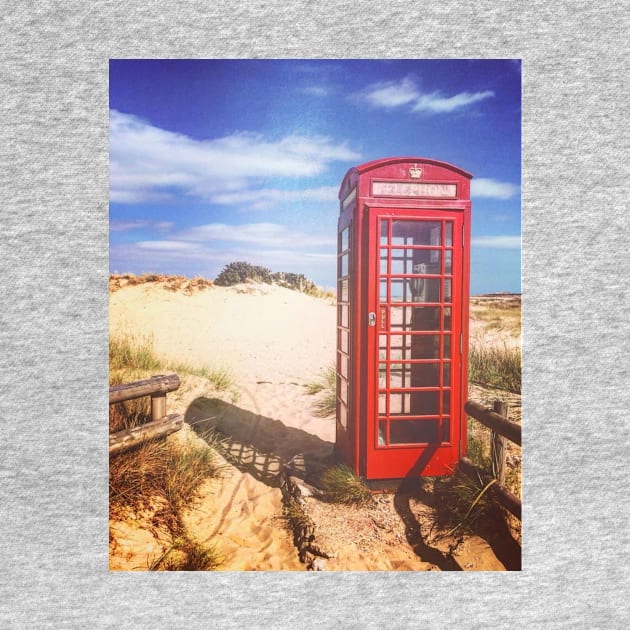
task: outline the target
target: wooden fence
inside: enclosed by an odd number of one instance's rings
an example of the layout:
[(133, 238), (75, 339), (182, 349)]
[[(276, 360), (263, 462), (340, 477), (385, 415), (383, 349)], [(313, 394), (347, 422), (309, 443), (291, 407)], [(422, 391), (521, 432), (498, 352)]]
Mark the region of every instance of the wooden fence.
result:
[(458, 465), (460, 470), (469, 477), (475, 481), (481, 480), (484, 486), (491, 484), (488, 490), (500, 504), (515, 516), (521, 520), (521, 500), (504, 486), (506, 461), (506, 439), (521, 446), (521, 426), (507, 419), (508, 409), (506, 404), (496, 401), (493, 410), (488, 409), (477, 403), (469, 400), (465, 404), (464, 408), (468, 415), (492, 430), (491, 443), (491, 450), (492, 474), (476, 466), (467, 458), (460, 458)]
[(109, 439), (109, 451), (110, 455), (121, 453), (149, 439), (168, 435), (180, 429), (183, 425), (184, 416), (177, 414), (166, 415), (166, 399), (167, 393), (177, 390), (180, 385), (180, 380), (177, 374), (157, 375), (147, 379), (110, 387), (109, 394), (109, 405), (146, 396), (151, 396), (151, 421), (142, 425), (110, 434)]

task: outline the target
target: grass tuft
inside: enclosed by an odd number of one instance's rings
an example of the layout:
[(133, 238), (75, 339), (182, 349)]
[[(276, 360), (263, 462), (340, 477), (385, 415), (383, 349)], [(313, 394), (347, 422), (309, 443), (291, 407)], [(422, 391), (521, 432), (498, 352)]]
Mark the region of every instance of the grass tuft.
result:
[(321, 489), (326, 499), (331, 502), (360, 506), (373, 504), (374, 500), (369, 489), (361, 479), (356, 476), (350, 468), (342, 464), (327, 469), (322, 478), (321, 483)]
[(510, 391), (521, 394), (521, 353), (520, 348), (497, 347), (493, 346), (486, 347), (481, 345), (473, 344), (470, 349), (469, 356), (469, 381)]
[(162, 569), (168, 571), (209, 571), (216, 570), (222, 563), (222, 558), (216, 546), (212, 544), (202, 543), (187, 536), (175, 539), (173, 543), (148, 569), (154, 571)]
[(475, 482), (461, 472), (456, 472), (455, 476), (439, 480), (434, 493), (436, 500), (438, 517), (441, 524), (447, 526), (453, 526), (449, 533), (459, 529), (468, 533), (477, 533), (495, 514), (495, 507), (486, 490), (481, 480)]
[(225, 391), (233, 386), (233, 378), (229, 370), (222, 368), (212, 368), (206, 365), (194, 366), (184, 362), (170, 362), (161, 358), (155, 353), (153, 337), (117, 333), (110, 336), (109, 352), (110, 372), (110, 386), (143, 378), (161, 371), (168, 371), (175, 372), (180, 375), (192, 375), (207, 379), (216, 391)]
[(314, 404), (315, 411), (316, 415), (323, 418), (327, 418), (335, 415), (336, 411), (336, 370), (334, 365), (322, 370), (318, 379), (306, 385), (306, 390), (309, 395), (317, 395), (321, 394)]
[(135, 449), (110, 458), (110, 509), (112, 517), (120, 516), (128, 509), (138, 512), (144, 509), (149, 509), (157, 501), (161, 506), (165, 516), (177, 519), (184, 508), (189, 507), (198, 499), (201, 486), (206, 480), (219, 477), (224, 469), (219, 463), (213, 450), (205, 445), (182, 447), (166, 440), (152, 440), (142, 444)]

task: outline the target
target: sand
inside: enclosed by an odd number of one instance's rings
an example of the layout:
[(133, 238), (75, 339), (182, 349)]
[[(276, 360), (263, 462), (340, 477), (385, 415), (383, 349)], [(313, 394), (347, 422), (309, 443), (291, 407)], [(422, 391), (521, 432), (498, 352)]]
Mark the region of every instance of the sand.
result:
[[(313, 410), (314, 397), (307, 394), (305, 385), (321, 377), (322, 371), (335, 363), (336, 308), (334, 302), (276, 286), (243, 284), (233, 287), (212, 287), (188, 293), (168, 290), (158, 282), (123, 287), (110, 293), (110, 331), (153, 337), (155, 351), (170, 362), (229, 369), (235, 385), (226, 392), (214, 392), (203, 379), (187, 377), (177, 393), (168, 395), (168, 411), (185, 414), (187, 428), (168, 439), (196, 439), (208, 429), (218, 429), (232, 437), (223, 446), (228, 468), (224, 478), (206, 483), (201, 502), (185, 516), (186, 525), (198, 540), (216, 543), (223, 557), (222, 570), (304, 570), (284, 519), (277, 472), (289, 461), (305, 475), (330, 460), (335, 436), (334, 419), (318, 417)], [(326, 570), (436, 570), (448, 568), (440, 559), (449, 542), (416, 553), (410, 544), (400, 505), (394, 506), (392, 495), (382, 498), (377, 516), (328, 505), (309, 499), (309, 507), (322, 527), (321, 538), (334, 549), (334, 557), (326, 561)], [(167, 543), (143, 528), (141, 521), (111, 522), (110, 568), (125, 570), (145, 570)], [(463, 570), (504, 570), (485, 540), (470, 536), (452, 555)], [(428, 533), (432, 522), (422, 514), (422, 504), (402, 506)]]

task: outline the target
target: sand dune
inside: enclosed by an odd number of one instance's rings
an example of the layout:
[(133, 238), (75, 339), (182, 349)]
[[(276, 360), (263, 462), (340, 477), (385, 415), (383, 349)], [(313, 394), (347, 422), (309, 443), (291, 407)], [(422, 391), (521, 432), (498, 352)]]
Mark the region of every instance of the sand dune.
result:
[[(213, 287), (189, 293), (168, 290), (158, 283), (131, 285), (110, 293), (110, 332), (153, 337), (155, 352), (171, 362), (230, 369), (235, 380), (234, 391), (222, 393), (211, 392), (192, 377), (177, 395), (169, 395), (168, 411), (185, 414), (187, 428), (168, 439), (200, 439), (206, 430), (215, 428), (232, 437), (223, 444), (223, 454), (231, 464), (224, 479), (207, 483), (201, 503), (186, 515), (186, 524), (197, 539), (217, 544), (224, 558), (223, 570), (304, 570), (282, 518), (282, 501), (277, 472), (290, 460), (303, 478), (317, 471), (330, 457), (335, 437), (334, 419), (323, 419), (314, 414), (314, 398), (306, 393), (305, 385), (317, 379), (322, 370), (334, 364), (335, 352), (336, 309), (334, 303), (276, 286), (246, 284), (233, 287)], [(343, 530), (329, 532), (328, 542), (337, 549), (327, 568), (334, 570), (433, 570), (439, 565), (420, 559), (405, 540), (405, 528), (393, 507), (383, 504), (386, 529), (371, 525), (370, 547), (359, 539), (344, 538)], [(115, 540), (111, 547), (111, 569), (145, 570), (165, 543), (132, 521), (111, 523)], [(493, 570), (504, 568), (483, 540), (474, 537), (461, 550), (462, 566)], [(337, 516), (331, 513), (325, 517), (332, 526)], [(368, 518), (356, 513), (357, 523)]]

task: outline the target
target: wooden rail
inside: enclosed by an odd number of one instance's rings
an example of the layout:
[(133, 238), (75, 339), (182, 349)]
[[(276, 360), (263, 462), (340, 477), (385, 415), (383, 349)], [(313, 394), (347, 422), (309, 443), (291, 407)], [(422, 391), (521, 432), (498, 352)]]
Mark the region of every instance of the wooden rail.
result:
[(478, 403), (469, 400), (465, 403), (464, 408), (469, 415), (494, 431), (520, 446), (521, 444), (521, 425), (510, 421), (505, 417), (492, 410), (487, 409)]
[(157, 375), (147, 379), (110, 387), (109, 394), (109, 405), (146, 396), (151, 396), (151, 419), (149, 423), (114, 433), (109, 435), (109, 455), (117, 454), (127, 450), (149, 439), (166, 436), (180, 429), (183, 425), (183, 416), (176, 414), (166, 415), (166, 399), (167, 393), (178, 389), (181, 381), (176, 373), (166, 375)]
[(505, 438), (521, 446), (521, 425), (507, 420), (508, 410), (507, 405), (498, 401), (494, 402), (494, 409), (490, 410), (473, 401), (467, 401), (464, 406), (465, 411), (474, 419), (492, 429), (491, 450), (492, 474), (474, 465), (472, 461), (467, 458), (461, 458), (458, 463), (458, 468), (471, 479), (475, 481), (480, 481), (487, 487), (490, 483), (489, 491), (500, 504), (518, 518), (521, 519), (521, 500), (503, 485), (505, 480), (506, 452)]

